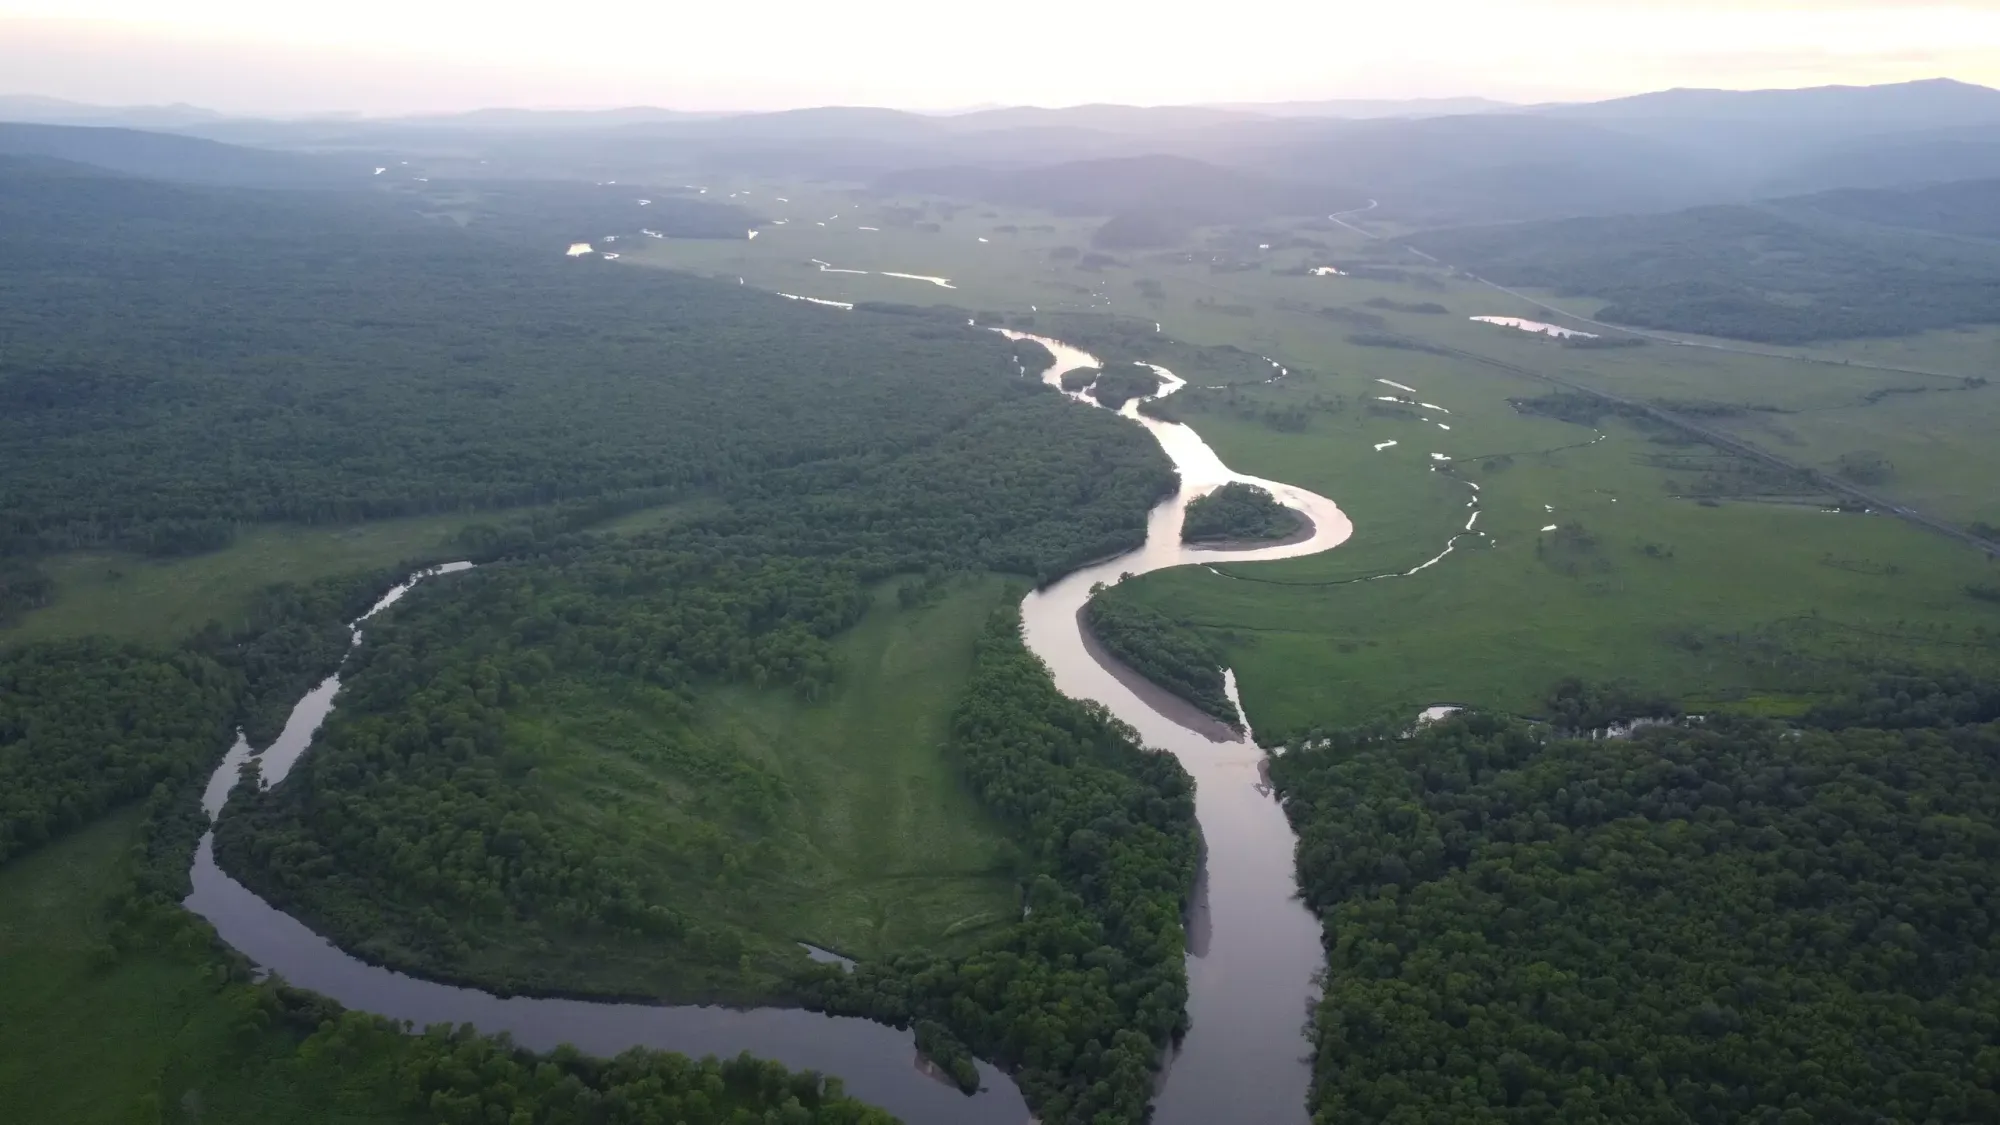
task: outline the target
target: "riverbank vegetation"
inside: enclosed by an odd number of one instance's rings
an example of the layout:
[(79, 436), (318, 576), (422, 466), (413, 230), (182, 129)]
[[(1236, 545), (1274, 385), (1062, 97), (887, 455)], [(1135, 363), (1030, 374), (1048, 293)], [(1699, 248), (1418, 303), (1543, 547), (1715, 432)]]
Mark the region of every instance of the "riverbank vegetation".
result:
[(1133, 366), (1115, 366), (1102, 372), (1091, 384), (1090, 394), (1100, 405), (1113, 410), (1119, 410), (1130, 400), (1149, 397), (1157, 393), (1161, 385), (1161, 379), (1149, 368)]
[(1113, 659), (1133, 669), (1148, 680), (1226, 724), (1239, 725), (1235, 704), (1227, 697), (1221, 653), (1198, 632), (1185, 627), (1147, 605), (1118, 597), (1114, 592), (1099, 589), (1085, 606), (1082, 623)]
[(6, 996), (8, 1018), (0, 1021), (0, 1119), (116, 1124), (138, 1120), (234, 1125), (348, 1125), (359, 1120), (386, 1125), (503, 1120), (641, 1122), (647, 1112), (672, 1112), (674, 1120), (722, 1125), (741, 1109), (765, 1119), (845, 1125), (889, 1125), (890, 1116), (845, 1097), (834, 1081), (746, 1060), (693, 1060), (661, 1052), (633, 1051), (613, 1060), (590, 1060), (568, 1050), (535, 1057), (502, 1040), (442, 1026), (414, 1036), (397, 1024), (339, 1008), (273, 981), (252, 984), (247, 966), (217, 951), (205, 926), (179, 910), (193, 838), (155, 822), (178, 819), (172, 799), (118, 812), (0, 869), (0, 995)]
[(1461, 1120), (1568, 1120), (1581, 1116), (1633, 1121), (1761, 1118), (1798, 1121), (1973, 1120), (2000, 1114), (1991, 1068), (2000, 977), (1992, 920), (1980, 899), (1991, 871), (2000, 793), (1990, 767), (2000, 748), (2000, 693), (1894, 680), (1807, 730), (1726, 716), (1610, 740), (1549, 740), (1548, 730), (1497, 715), (1459, 714), (1406, 737), (1345, 736), (1273, 760), (1272, 773), (1297, 832), (1302, 891), (1327, 928), (1327, 989), (1314, 1017), (1316, 1122), (1413, 1115)]
[(236, 701), (235, 686), (222, 668), (195, 653), (167, 654), (101, 640), (30, 646), (0, 654), (0, 864), (75, 831), (108, 812), (147, 795), (156, 785), (176, 783), (205, 774), (225, 744)]
[(1182, 541), (1193, 543), (1220, 541), (1250, 541), (1283, 539), (1298, 532), (1303, 525), (1300, 515), (1277, 501), (1268, 490), (1252, 485), (1232, 481), (1193, 501), (1187, 506), (1182, 531)]

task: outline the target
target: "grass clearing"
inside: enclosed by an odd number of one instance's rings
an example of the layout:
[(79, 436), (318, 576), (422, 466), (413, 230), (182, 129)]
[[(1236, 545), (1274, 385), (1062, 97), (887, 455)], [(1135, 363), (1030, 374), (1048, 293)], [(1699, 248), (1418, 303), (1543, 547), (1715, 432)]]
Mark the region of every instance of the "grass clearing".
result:
[(222, 985), (203, 951), (149, 952), (109, 957), (106, 905), (123, 886), (126, 858), (143, 810), (132, 806), (0, 869), (0, 1069), (0, 1121), (75, 1125), (414, 1125), (423, 1118), (401, 1111), (380, 1060), (300, 1058), (292, 1035), (247, 1025), (242, 1021), (244, 985)]
[[(115, 552), (79, 552), (54, 556), (40, 562), (56, 586), (50, 605), (25, 613), (12, 627), (0, 628), (0, 645), (95, 635), (156, 644), (174, 644), (214, 619), (229, 628), (240, 624), (255, 591), (278, 582), (301, 582), (406, 563), (417, 564), (462, 557), (457, 534), (470, 525), (502, 523), (533, 511), (520, 509), (378, 521), (342, 527), (260, 526), (245, 528), (228, 548), (198, 556), (162, 560)], [(637, 534), (661, 529), (713, 507), (713, 502), (700, 500), (641, 509), (607, 522), (598, 529), (618, 534)]]
[(797, 800), (800, 833), (810, 851), (798, 873), (796, 898), (764, 904), (763, 928), (860, 957), (876, 957), (904, 949), (954, 949), (976, 944), (1018, 914), (1018, 898), (1009, 832), (971, 794), (946, 754), (950, 718), (971, 669), (974, 642), (1011, 587), (1000, 579), (983, 578), (951, 591), (935, 605), (902, 611), (886, 591), (871, 615), (837, 642), (843, 673), (837, 689), (824, 701), (808, 704), (786, 694), (727, 688), (704, 698), (703, 725), (781, 773)]
[(215, 619), (228, 627), (240, 621), (256, 590), (281, 581), (305, 581), (400, 563), (441, 560), (451, 553), (454, 534), (482, 516), (453, 515), (373, 522), (349, 527), (262, 526), (244, 529), (232, 545), (220, 551), (182, 559), (154, 560), (121, 553), (88, 552), (55, 556), (41, 564), (56, 584), (52, 604), (26, 614), (16, 626), (0, 632), (0, 644), (97, 634), (150, 643), (173, 643)]

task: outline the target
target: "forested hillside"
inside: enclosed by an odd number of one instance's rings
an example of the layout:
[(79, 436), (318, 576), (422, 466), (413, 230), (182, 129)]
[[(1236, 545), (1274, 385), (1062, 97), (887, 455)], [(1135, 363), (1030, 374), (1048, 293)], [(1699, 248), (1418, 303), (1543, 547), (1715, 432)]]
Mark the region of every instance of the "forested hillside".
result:
[(2000, 694), (1966, 685), (1902, 679), (1821, 718), (1832, 725), (1802, 731), (1742, 718), (1646, 731), (1630, 739), (1547, 741), (1547, 731), (1502, 716), (1460, 715), (1405, 738), (1349, 739), (1275, 759), (1272, 770), (1296, 829), (1303, 893), (1326, 925), (1328, 988), (1316, 1014), (1315, 1120), (1872, 1122), (1985, 1120), (2000, 1115), (1992, 1058), (2000, 1047), (2000, 969), (1991, 899), (2000, 812)]
[(2000, 180), (1934, 189), (1848, 193), (1670, 213), (1433, 231), (1406, 237), (1407, 244), (1502, 284), (1607, 300), (1600, 319), (1635, 326), (1782, 344), (1903, 335), (1931, 329), (1994, 322), (2000, 308), (2000, 243), (1916, 234), (1907, 228), (1953, 235), (1990, 233), (2000, 209)]

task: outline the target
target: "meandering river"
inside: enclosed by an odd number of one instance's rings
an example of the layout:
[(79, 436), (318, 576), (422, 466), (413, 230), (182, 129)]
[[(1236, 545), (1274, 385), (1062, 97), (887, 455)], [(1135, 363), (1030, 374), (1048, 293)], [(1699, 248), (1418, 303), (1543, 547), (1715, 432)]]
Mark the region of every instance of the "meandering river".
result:
[[(1197, 781), (1197, 812), (1205, 839), (1204, 863), (1189, 924), (1190, 1032), (1169, 1063), (1156, 1098), (1156, 1123), (1204, 1125), (1217, 1121), (1303, 1122), (1309, 1075), (1305, 1026), (1321, 956), (1317, 923), (1296, 899), (1292, 833), (1261, 775), (1263, 755), (1251, 739), (1158, 690), (1104, 656), (1082, 628), (1079, 614), (1095, 584), (1177, 565), (1290, 558), (1328, 550), (1347, 540), (1352, 526), (1334, 502), (1299, 488), (1231, 472), (1191, 428), (1140, 415), (1136, 399), (1119, 412), (1152, 432), (1181, 474), (1180, 490), (1151, 512), (1144, 547), (1079, 571), (1029, 595), (1022, 605), (1026, 644), (1048, 664), (1065, 695), (1100, 702), (1139, 731), (1148, 746), (1175, 754)], [(918, 1069), (912, 1034), (872, 1022), (781, 1008), (735, 1009), (499, 996), (424, 980), (364, 963), (256, 896), (215, 864), (211, 834), (200, 842), (186, 906), (212, 923), (223, 940), (263, 968), (352, 1008), (415, 1024), (468, 1023), (542, 1051), (566, 1042), (591, 1054), (612, 1055), (634, 1046), (726, 1056), (744, 1052), (841, 1077), (850, 1094), (888, 1109), (912, 1125), (1023, 1125), (1031, 1115), (1009, 1077), (981, 1062), (982, 1091), (969, 1098)], [(1311, 521), (1311, 532), (1279, 545), (1210, 551), (1180, 544), (1185, 503), (1232, 480), (1263, 486)], [(310, 691), (295, 708), (278, 740), (259, 756), (240, 738), (210, 780), (203, 805), (218, 816), (243, 764), (254, 757), (266, 785), (281, 784), (335, 704), (340, 686), (337, 673)], [(1034, 339), (1057, 357), (1042, 379), (1054, 386), (1066, 370), (1102, 366), (1094, 357), (1054, 340), (1007, 332), (1012, 339)], [(362, 623), (422, 582), (470, 567), (459, 562), (412, 575), (353, 625), (354, 644), (360, 644)], [(1165, 397), (1184, 383), (1157, 367)]]
[[(1173, 753), (1197, 780), (1197, 814), (1205, 840), (1205, 861), (1189, 932), (1190, 1030), (1168, 1068), (1154, 1107), (1157, 1125), (1194, 1125), (1234, 1121), (1280, 1124), (1306, 1121), (1310, 1045), (1303, 1031), (1322, 958), (1318, 923), (1296, 898), (1293, 832), (1262, 777), (1264, 753), (1249, 739), (1118, 666), (1093, 643), (1078, 618), (1095, 585), (1178, 565), (1294, 558), (1336, 548), (1352, 534), (1352, 524), (1334, 502), (1304, 489), (1231, 471), (1190, 426), (1148, 418), (1134, 399), (1119, 412), (1151, 431), (1181, 473), (1181, 489), (1151, 512), (1145, 545), (1129, 554), (1085, 568), (1029, 595), (1022, 605), (1026, 642), (1049, 666), (1064, 695), (1098, 701), (1139, 731), (1146, 745)], [(1189, 547), (1180, 541), (1186, 503), (1231, 481), (1258, 485), (1313, 522), (1309, 537), (1277, 545), (1228, 551)], [(1055, 386), (1064, 371), (1103, 365), (1089, 354), (1050, 339), (1008, 332), (1010, 338), (1035, 340), (1057, 357), (1044, 379)], [(1154, 368), (1166, 381), (1158, 397), (1170, 396), (1185, 384), (1164, 369)], [(1080, 392), (1070, 397), (1096, 405)]]

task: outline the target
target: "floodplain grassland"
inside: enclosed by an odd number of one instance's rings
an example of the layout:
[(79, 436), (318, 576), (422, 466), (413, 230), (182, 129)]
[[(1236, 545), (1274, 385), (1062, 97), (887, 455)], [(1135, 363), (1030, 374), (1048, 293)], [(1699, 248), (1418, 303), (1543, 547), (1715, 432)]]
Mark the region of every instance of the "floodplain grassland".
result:
[[(862, 622), (834, 641), (843, 676), (825, 698), (808, 703), (785, 691), (727, 684), (703, 694), (695, 726), (711, 743), (770, 779), (787, 794), (777, 830), (755, 842), (760, 862), (746, 855), (730, 874), (714, 881), (673, 881), (672, 907), (737, 931), (748, 947), (792, 958), (802, 940), (857, 958), (875, 958), (909, 949), (963, 950), (1014, 916), (1019, 906), (1007, 832), (973, 797), (944, 754), (949, 717), (971, 668), (974, 642), (1008, 586), (996, 577), (966, 581), (929, 606), (903, 609), (887, 587)], [(628, 741), (644, 738), (645, 713), (613, 700), (570, 700), (542, 710), (529, 722), (561, 741), (566, 752), (543, 781), (557, 816), (586, 818), (607, 836), (645, 851), (653, 824), (704, 817), (699, 797), (647, 766)], [(671, 848), (649, 857), (654, 871), (670, 872), (677, 860)]]
[(154, 559), (123, 552), (79, 552), (51, 556), (39, 564), (55, 583), (50, 605), (25, 613), (13, 628), (0, 629), (0, 645), (97, 634), (159, 645), (178, 641), (215, 619), (228, 628), (240, 622), (258, 589), (283, 581), (303, 582), (402, 563), (441, 560), (451, 553), (458, 530), (493, 517), (489, 514), (424, 517), (379, 521), (345, 527), (261, 526), (244, 529), (229, 547), (184, 558)]
[[(241, 529), (227, 548), (187, 557), (160, 559), (124, 552), (76, 552), (53, 555), (38, 562), (55, 586), (49, 604), (23, 613), (15, 623), (0, 628), (0, 646), (95, 635), (163, 646), (179, 642), (213, 620), (230, 630), (241, 625), (259, 589), (282, 582), (302, 583), (402, 564), (430, 563), (463, 557), (462, 531), (475, 526), (503, 524), (545, 509), (505, 509), (493, 511), (372, 521), (348, 526), (255, 525)], [(640, 509), (595, 526), (592, 530), (627, 535), (656, 530), (715, 507), (712, 502), (698, 499)]]
[[(1091, 222), (972, 204), (927, 210), (938, 230), (888, 230), (867, 216), (925, 201), (873, 201), (829, 191), (842, 221), (766, 228), (754, 242), (657, 242), (637, 258), (829, 299), (945, 303), (1022, 318), (1088, 310), (1157, 321), (1165, 333), (1196, 344), (1231, 344), (1281, 360), (1291, 371), (1281, 382), (1207, 392), (1197, 370), (1167, 412), (1193, 425), (1232, 469), (1311, 488), (1338, 501), (1356, 524), (1349, 544), (1307, 560), (1156, 572), (1115, 589), (1208, 634), (1235, 666), (1252, 726), (1275, 738), (1447, 701), (1526, 711), (1558, 676), (1627, 677), (1701, 704), (1780, 712), (1803, 708), (1805, 686), (1859, 660), (1971, 665), (2000, 660), (2000, 608), (1967, 592), (2000, 581), (2000, 567), (1971, 549), (1883, 516), (1830, 512), (1832, 496), (1676, 434), (1607, 415), (1567, 422), (1516, 405), (1559, 391), (1542, 374), (1681, 410), (1809, 467), (1838, 473), (1874, 455), (1887, 475), (1868, 486), (1954, 521), (2000, 523), (2000, 444), (1989, 440), (2000, 411), (2000, 387), (1964, 384), (1984, 372), (1995, 332), (1981, 329), (1799, 349), (1816, 356), (1945, 371), (1947, 379), (1662, 344), (1591, 349), (1469, 319), (1487, 315), (1559, 320), (1532, 305), (1320, 220), (1204, 233), (1200, 245), (1169, 251), (1118, 251), (1086, 270), (1062, 246), (1090, 251)], [(1477, 482), (1478, 530), (1442, 562), (1411, 577), (1350, 581), (1407, 570), (1437, 555), (1466, 525)], [(950, 276), (955, 291), (878, 276), (822, 272), (812, 258), (841, 267)], [(1337, 265), (1347, 276), (1311, 276), (1317, 265)]]
[(223, 983), (210, 956), (199, 948), (113, 953), (108, 905), (121, 889), (141, 810), (129, 807), (0, 870), (0, 994), (8, 998), (0, 1023), (0, 1120), (95, 1125), (161, 1122), (176, 1125), (380, 1125), (427, 1120), (402, 1107), (385, 1059), (372, 1055), (332, 1058), (301, 1055), (292, 1036), (249, 1019), (245, 985)]

